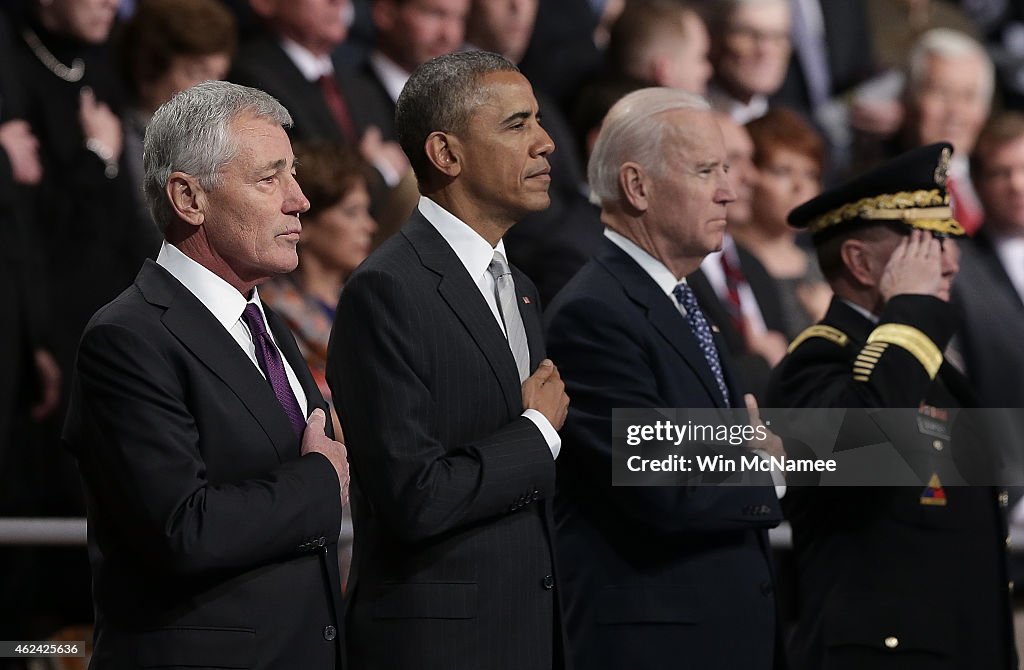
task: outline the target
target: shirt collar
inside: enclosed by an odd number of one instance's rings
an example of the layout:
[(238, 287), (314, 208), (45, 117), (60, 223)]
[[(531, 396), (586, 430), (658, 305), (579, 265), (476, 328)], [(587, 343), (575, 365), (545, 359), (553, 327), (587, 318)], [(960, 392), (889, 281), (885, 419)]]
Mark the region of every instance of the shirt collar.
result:
[(281, 43), (282, 48), (306, 80), (315, 82), (325, 75), (332, 75), (334, 71), (333, 64), (329, 56), (325, 55), (318, 56), (296, 42), (288, 38), (282, 38)]
[(265, 314), (257, 290), (253, 289), (252, 298), (248, 300), (232, 286), (207, 268), (186, 255), (176, 247), (164, 241), (161, 246), (156, 262), (165, 269), (188, 289), (207, 308), (226, 330), (230, 330), (240, 318), (248, 302), (256, 304), (265, 320)]
[(392, 101), (397, 102), (399, 96), (410, 76), (404, 69), (382, 53), (375, 50), (370, 54), (369, 61), (371, 67), (377, 75)]
[(426, 196), (420, 196), (418, 210), (447, 242), (475, 281), (487, 271), (496, 250), (508, 260), (503, 241), (500, 240), (495, 248), (467, 224)]
[(844, 303), (859, 314), (874, 324), (878, 324), (879, 320), (879, 317), (864, 307), (846, 299), (842, 299), (843, 304)]
[(764, 116), (767, 112), (769, 104), (766, 96), (759, 94), (754, 95), (748, 103), (741, 102), (713, 83), (708, 85), (708, 99), (713, 108), (726, 113), (737, 123), (742, 125)]
[(605, 236), (620, 248), (636, 262), (654, 280), (661, 290), (675, 302), (674, 289), (678, 284), (686, 283), (685, 278), (681, 281), (661, 262), (655, 258), (628, 238), (606, 226), (604, 233)]

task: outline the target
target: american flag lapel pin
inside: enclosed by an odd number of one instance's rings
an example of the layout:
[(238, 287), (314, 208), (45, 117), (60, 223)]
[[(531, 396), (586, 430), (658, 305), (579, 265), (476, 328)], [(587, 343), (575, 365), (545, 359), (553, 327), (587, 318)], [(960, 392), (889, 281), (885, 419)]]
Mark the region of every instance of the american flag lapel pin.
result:
[(523, 303), (528, 305), (531, 304), (531, 301), (529, 297), (528, 296), (524, 296), (522, 297)]

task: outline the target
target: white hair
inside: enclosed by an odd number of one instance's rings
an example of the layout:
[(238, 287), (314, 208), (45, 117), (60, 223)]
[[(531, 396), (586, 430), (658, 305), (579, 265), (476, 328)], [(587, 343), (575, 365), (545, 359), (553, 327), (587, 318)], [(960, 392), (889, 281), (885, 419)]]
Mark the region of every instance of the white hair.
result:
[(620, 192), (618, 180), (620, 168), (625, 162), (633, 161), (643, 165), (655, 175), (661, 175), (666, 163), (661, 156), (660, 148), (665, 136), (675, 127), (664, 119), (665, 113), (683, 110), (711, 110), (708, 102), (698, 95), (677, 89), (659, 87), (641, 89), (628, 94), (611, 107), (604, 120), (588, 164), (588, 178), (593, 200), (596, 204), (610, 203), (618, 199)]
[(952, 59), (958, 59), (967, 56), (977, 56), (983, 65), (982, 86), (982, 94), (986, 103), (990, 103), (994, 89), (994, 66), (983, 46), (973, 38), (961, 32), (946, 28), (936, 28), (927, 31), (915, 42), (908, 57), (907, 66), (907, 84), (909, 93), (918, 91), (926, 77), (929, 64), (928, 59), (933, 56)]
[(176, 220), (175, 213), (165, 193), (166, 184), (172, 172), (182, 172), (196, 177), (203, 189), (212, 190), (219, 185), (221, 168), (236, 156), (238, 147), (228, 128), (233, 120), (244, 114), (275, 122), (286, 128), (292, 125), (292, 116), (275, 98), (260, 90), (222, 81), (207, 81), (181, 91), (157, 109), (146, 129), (143, 154), (144, 174), (143, 188), (147, 205), (158, 228), (165, 234), (170, 224)]

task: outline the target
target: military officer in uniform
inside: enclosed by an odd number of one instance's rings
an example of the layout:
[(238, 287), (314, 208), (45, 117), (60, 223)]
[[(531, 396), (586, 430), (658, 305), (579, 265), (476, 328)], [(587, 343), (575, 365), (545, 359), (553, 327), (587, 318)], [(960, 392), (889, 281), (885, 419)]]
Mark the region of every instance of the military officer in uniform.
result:
[[(1006, 562), (1005, 492), (990, 487), (944, 486), (937, 473), (922, 487), (791, 487), (783, 503), (792, 528), (798, 571), (797, 622), (790, 643), (790, 657), (796, 670), (819, 668), (957, 668), (1016, 668)], [(835, 294), (825, 318), (799, 335), (770, 379), (765, 406), (784, 408), (911, 408), (904, 426), (880, 425), (879, 429), (896, 449), (942, 451), (948, 444), (948, 409), (975, 405), (968, 381), (944, 356), (957, 322), (948, 302), (951, 282), (958, 268), (954, 238), (965, 233), (952, 216), (945, 184), (952, 146), (942, 143), (912, 150), (837, 189), (825, 193), (792, 211), (789, 222), (811, 233), (823, 271)]]

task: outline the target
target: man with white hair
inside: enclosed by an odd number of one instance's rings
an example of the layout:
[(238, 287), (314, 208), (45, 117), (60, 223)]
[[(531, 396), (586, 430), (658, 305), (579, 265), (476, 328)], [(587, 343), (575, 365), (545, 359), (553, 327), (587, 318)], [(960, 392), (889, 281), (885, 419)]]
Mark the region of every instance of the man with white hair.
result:
[(555, 514), (565, 620), (574, 667), (642, 670), (671, 667), (767, 669), (780, 666), (780, 646), (767, 529), (781, 521), (780, 506), (767, 473), (761, 473), (765, 487), (611, 486), (612, 408), (742, 408), (723, 341), (712, 330), (686, 280), (706, 255), (721, 248), (726, 225), (726, 204), (735, 201), (721, 129), (704, 99), (675, 89), (651, 88), (632, 92), (614, 105), (606, 117), (589, 162), (589, 182), (601, 206), (606, 238), (601, 252), (570, 281), (551, 305), (546, 321), (548, 351), (558, 365), (573, 402), (561, 434), (565, 447), (559, 461)]
[(288, 111), (265, 92), (213, 80), (185, 90), (157, 109), (147, 129), (144, 150), (146, 199), (165, 240), (155, 263), (146, 260), (133, 285), (94, 316), (81, 339), (64, 439), (78, 461), (87, 494), (96, 625), (92, 668), (176, 667), (341, 668), (340, 589), (336, 547), (348, 479), (345, 446), (331, 439), (326, 405), (286, 325), (260, 302), (257, 284), (296, 268), (300, 215), (310, 207), (295, 179), (295, 159), (284, 128), (292, 124)]
[(971, 236), (982, 224), (983, 209), (971, 182), (968, 158), (973, 150), (977, 138), (989, 114), (994, 86), (993, 65), (982, 45), (970, 37), (957, 31), (939, 28), (928, 31), (916, 42), (908, 58), (904, 99), (906, 114), (903, 140), (907, 147), (922, 146), (942, 141), (952, 143), (954, 151), (948, 185), (955, 217)]

